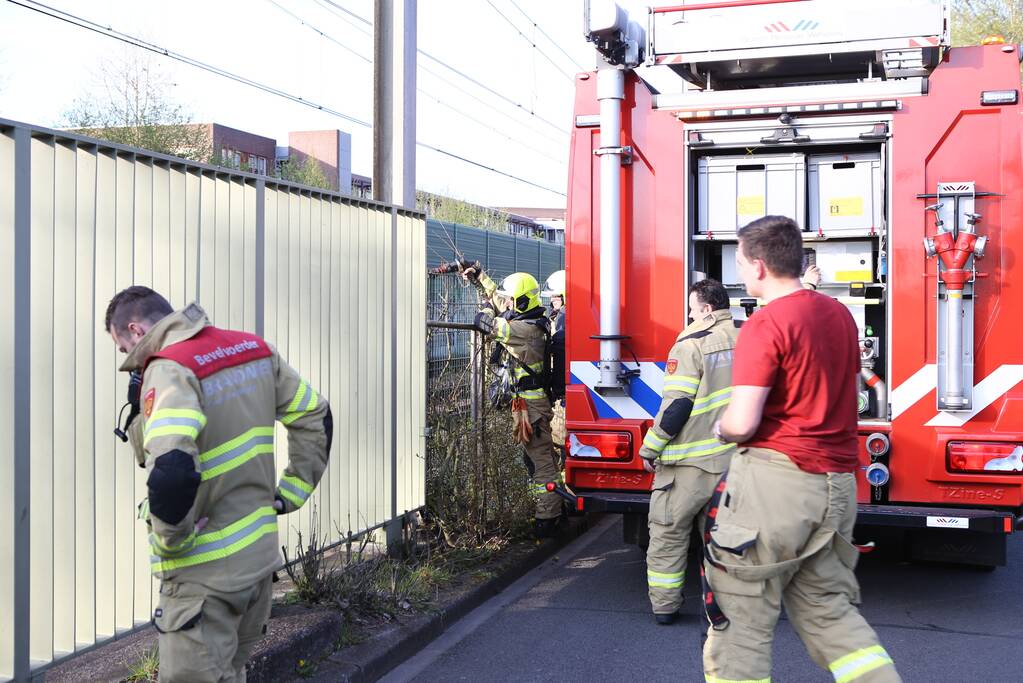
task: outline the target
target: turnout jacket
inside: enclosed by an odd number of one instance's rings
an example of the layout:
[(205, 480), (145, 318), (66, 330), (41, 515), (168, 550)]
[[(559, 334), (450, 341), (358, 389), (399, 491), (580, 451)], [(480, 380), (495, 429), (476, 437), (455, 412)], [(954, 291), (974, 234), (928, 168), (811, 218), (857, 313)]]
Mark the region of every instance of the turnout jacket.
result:
[(713, 436), (713, 425), (721, 416), (730, 400), (733, 352), (739, 331), (728, 309), (716, 311), (689, 325), (681, 332), (671, 350), (666, 365), (661, 405), (652, 427), (647, 431), (639, 456), (668, 466), (693, 465), (712, 473), (719, 473), (725, 470), (736, 444), (723, 444)]
[[(326, 468), (334, 426), (328, 403), (282, 359), (270, 344), (251, 333), (214, 328), (199, 305), (193, 304), (158, 321), (127, 356), (121, 371), (143, 371), (142, 412), (129, 432), (137, 460), (147, 469), (148, 505), (139, 506), (150, 527), (151, 569), (158, 578), (176, 582), (196, 582), (221, 591), (240, 590), (267, 576), (280, 565), (275, 499), (282, 501), (284, 513), (299, 509), (309, 497)], [(288, 463), (278, 481), (273, 457), (275, 421), (279, 421), (288, 431)], [(208, 520), (202, 529), (195, 528), (201, 519)]]

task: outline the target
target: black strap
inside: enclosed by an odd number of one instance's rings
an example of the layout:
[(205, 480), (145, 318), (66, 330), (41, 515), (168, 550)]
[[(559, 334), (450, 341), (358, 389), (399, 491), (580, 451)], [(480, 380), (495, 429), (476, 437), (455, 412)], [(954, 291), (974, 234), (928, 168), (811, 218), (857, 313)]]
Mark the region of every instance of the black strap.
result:
[[(711, 529), (714, 524), (720, 505), (722, 496), (726, 488), (727, 469), (722, 475), (707, 505), (707, 516), (703, 538), (703, 556), (706, 561), (719, 570), (726, 571), (723, 567), (713, 560), (708, 550), (711, 540)], [(720, 607), (706, 577), (705, 568), (701, 561), (700, 572), (705, 613), (713, 629), (718, 631), (727, 629), (730, 622)]]

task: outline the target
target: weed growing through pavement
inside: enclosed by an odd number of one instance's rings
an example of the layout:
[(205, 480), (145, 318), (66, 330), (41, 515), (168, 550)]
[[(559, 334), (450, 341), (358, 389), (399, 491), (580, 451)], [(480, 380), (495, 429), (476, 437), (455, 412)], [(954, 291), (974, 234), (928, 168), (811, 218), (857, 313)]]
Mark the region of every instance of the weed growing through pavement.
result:
[(129, 666), (129, 674), (124, 680), (128, 682), (139, 683), (158, 680), (159, 660), (158, 649), (154, 647), (145, 652), (140, 658)]

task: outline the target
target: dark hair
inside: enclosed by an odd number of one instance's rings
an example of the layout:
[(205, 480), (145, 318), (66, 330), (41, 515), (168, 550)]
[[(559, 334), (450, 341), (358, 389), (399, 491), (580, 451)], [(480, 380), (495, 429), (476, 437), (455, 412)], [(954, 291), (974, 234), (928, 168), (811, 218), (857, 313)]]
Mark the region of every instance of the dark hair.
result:
[(141, 322), (155, 323), (173, 312), (173, 308), (165, 298), (154, 290), (144, 286), (131, 286), (121, 291), (112, 298), (107, 307), (104, 323), (104, 332), (110, 332), (112, 328), (120, 334), (124, 333), (129, 323), (134, 321)]
[(730, 305), (728, 293), (722, 284), (716, 280), (709, 278), (693, 283), (690, 287), (689, 294), (695, 293), (700, 302), (711, 306), (713, 310), (721, 310), (728, 309)]
[(737, 234), (740, 247), (748, 260), (761, 259), (773, 276), (799, 278), (802, 272), (803, 250), (801, 231), (796, 223), (790, 218), (782, 216), (766, 216), (750, 223), (740, 229)]

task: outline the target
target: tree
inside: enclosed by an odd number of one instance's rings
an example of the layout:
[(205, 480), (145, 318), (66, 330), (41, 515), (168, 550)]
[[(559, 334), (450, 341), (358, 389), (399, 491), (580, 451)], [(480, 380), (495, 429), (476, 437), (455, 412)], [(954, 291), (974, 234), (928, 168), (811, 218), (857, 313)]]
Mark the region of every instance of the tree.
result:
[(92, 137), (203, 162), (209, 161), (213, 151), (208, 127), (189, 123), (190, 113), (168, 95), (173, 84), (150, 58), (133, 52), (102, 62), (95, 75), (95, 83), (76, 99), (61, 118), (61, 126)]
[(307, 155), (299, 159), (290, 159), (280, 164), (279, 177), (283, 180), (322, 189), (336, 191), (336, 189), (328, 179), (319, 162)]
[(442, 221), (493, 230), (503, 231), (507, 230), (507, 218), (502, 212), (454, 198), (421, 191), (416, 192), (416, 204), (418, 209), (424, 211), (428, 217)]
[(1016, 44), (1023, 42), (1023, 0), (953, 0), (952, 11), (953, 46), (980, 45), (982, 39), (991, 35), (999, 35), (1005, 38), (1006, 42)]

